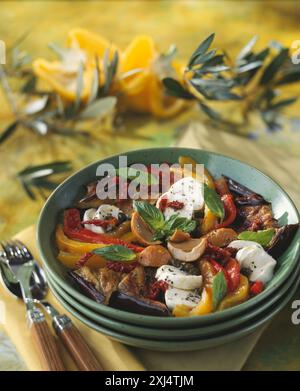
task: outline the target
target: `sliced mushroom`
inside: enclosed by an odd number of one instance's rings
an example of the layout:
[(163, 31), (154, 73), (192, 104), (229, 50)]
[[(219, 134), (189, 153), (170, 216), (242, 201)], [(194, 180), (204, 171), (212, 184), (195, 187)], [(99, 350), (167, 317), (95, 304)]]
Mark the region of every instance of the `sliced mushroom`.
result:
[(192, 239), (188, 239), (190, 240), (180, 243), (168, 242), (168, 248), (173, 257), (178, 260), (188, 262), (192, 262), (200, 258), (204, 252), (206, 248), (207, 243), (207, 239), (202, 237), (203, 238)]
[(176, 243), (180, 243), (186, 241), (190, 239), (190, 234), (179, 229), (176, 229), (170, 238), (170, 241)]
[(161, 242), (157, 240), (154, 240), (154, 233), (151, 228), (141, 217), (138, 213), (139, 212), (135, 212), (132, 214), (131, 223), (131, 229), (136, 238), (138, 242), (144, 245), (151, 245), (160, 244)]
[(138, 262), (142, 265), (146, 267), (160, 267), (160, 266), (168, 264), (171, 260), (172, 259), (171, 255), (168, 250), (164, 247), (160, 245), (151, 245), (147, 247), (139, 254)]
[(209, 243), (215, 246), (220, 247), (225, 247), (231, 242), (237, 239), (237, 234), (233, 229), (229, 228), (220, 228), (214, 230), (210, 232), (206, 235), (207, 238)]

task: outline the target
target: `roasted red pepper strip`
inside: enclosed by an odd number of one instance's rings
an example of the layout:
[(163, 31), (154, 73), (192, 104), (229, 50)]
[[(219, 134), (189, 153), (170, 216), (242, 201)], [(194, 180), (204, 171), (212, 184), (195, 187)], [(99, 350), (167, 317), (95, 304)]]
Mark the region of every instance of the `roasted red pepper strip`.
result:
[(239, 262), (235, 259), (234, 258), (230, 258), (228, 262), (226, 264), (225, 269), (231, 281), (232, 291), (236, 290), (240, 284), (240, 266)]
[(111, 218), (113, 219), (103, 220), (99, 219), (95, 219), (84, 221), (81, 223), (82, 225), (86, 224), (90, 224), (101, 227), (106, 227), (110, 225), (116, 225), (118, 221), (116, 218)]
[(223, 203), (225, 211), (225, 217), (223, 221), (219, 224), (218, 224), (216, 228), (221, 228), (226, 227), (233, 223), (236, 218), (237, 212), (237, 211), (233, 198), (234, 197), (230, 194), (224, 194), (221, 199)]
[(213, 259), (208, 259), (209, 261), (212, 265), (218, 274), (219, 271), (222, 271), (225, 277), (227, 284), (227, 291), (229, 292), (233, 291), (232, 282), (230, 277), (226, 269), (216, 261)]
[(223, 264), (225, 264), (231, 257), (231, 253), (226, 249), (217, 246), (211, 245), (213, 244), (208, 243), (206, 248), (205, 255), (207, 255), (211, 258), (215, 259)]
[(83, 242), (105, 244), (116, 244), (125, 246), (131, 249), (136, 252), (141, 252), (145, 248), (124, 241), (118, 238), (111, 237), (110, 235), (106, 234), (95, 233), (89, 230), (82, 228), (80, 217), (80, 213), (78, 209), (73, 208), (65, 210), (64, 215), (64, 226), (63, 228), (65, 235), (72, 239), (74, 239)]
[(264, 289), (264, 285), (263, 282), (259, 281), (255, 281), (251, 286), (250, 291), (252, 295), (256, 295), (260, 294), (263, 290)]

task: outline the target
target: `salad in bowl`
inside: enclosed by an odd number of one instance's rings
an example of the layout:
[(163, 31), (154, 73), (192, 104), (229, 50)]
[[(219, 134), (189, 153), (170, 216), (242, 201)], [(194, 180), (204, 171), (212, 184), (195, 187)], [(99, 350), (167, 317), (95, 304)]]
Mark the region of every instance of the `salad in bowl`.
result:
[(272, 204), (261, 195), (225, 175), (213, 177), (207, 169), (188, 156), (180, 156), (177, 164), (166, 163), (135, 168), (124, 167), (98, 174), (94, 181), (86, 185), (85, 195), (63, 211), (63, 215), (55, 229), (55, 242), (58, 260), (70, 269), (68, 274), (80, 291), (97, 302), (114, 308), (143, 315), (171, 317), (188, 317), (204, 315), (236, 306), (260, 294), (272, 279), (276, 270), (278, 258), (284, 253), (298, 230), (299, 224), (280, 225), (273, 213)]

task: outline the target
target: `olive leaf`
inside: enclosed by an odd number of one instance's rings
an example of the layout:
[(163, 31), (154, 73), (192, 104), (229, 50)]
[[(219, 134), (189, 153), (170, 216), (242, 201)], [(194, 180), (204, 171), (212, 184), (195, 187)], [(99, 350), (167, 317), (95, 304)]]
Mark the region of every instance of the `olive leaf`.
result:
[(19, 126), (19, 121), (15, 121), (10, 124), (9, 124), (5, 130), (0, 133), (0, 145), (16, 131), (18, 126)]
[(272, 80), (274, 78), (281, 67), (288, 58), (288, 50), (287, 48), (283, 48), (272, 60), (268, 66), (265, 69), (260, 80), (260, 84), (262, 85), (266, 84)]
[(112, 111), (116, 106), (117, 102), (117, 98), (112, 96), (108, 96), (96, 100), (91, 103), (84, 108), (81, 112), (79, 116), (81, 119), (94, 118), (101, 118)]
[(189, 68), (198, 60), (199, 62), (199, 57), (200, 57), (208, 50), (212, 43), (216, 34), (212, 33), (203, 41), (200, 44), (197, 48), (193, 53), (191, 57), (187, 67)]
[(191, 99), (195, 99), (195, 98), (192, 94), (185, 90), (185, 88), (176, 80), (170, 77), (169, 77), (162, 79), (163, 84), (165, 87), (168, 94), (178, 98), (190, 100)]
[(65, 173), (71, 170), (71, 163), (68, 161), (59, 161), (55, 162), (49, 163), (33, 166), (30, 166), (24, 169), (17, 174), (17, 176), (25, 191), (30, 198), (34, 200), (37, 198), (31, 188), (35, 188), (40, 191), (44, 190), (53, 190), (60, 184), (52, 180), (49, 177), (55, 174)]

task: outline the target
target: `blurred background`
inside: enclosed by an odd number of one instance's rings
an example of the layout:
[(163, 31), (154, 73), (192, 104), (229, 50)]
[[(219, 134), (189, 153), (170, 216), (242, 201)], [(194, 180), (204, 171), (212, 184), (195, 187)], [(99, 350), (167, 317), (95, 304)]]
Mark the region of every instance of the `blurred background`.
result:
[[(1, 1), (0, 12), (0, 37), (9, 49), (21, 37), (20, 50), (29, 53), (31, 59), (42, 58), (53, 61), (55, 54), (47, 47), (51, 41), (63, 47), (68, 33), (71, 29), (80, 27), (97, 33), (124, 50), (137, 35), (144, 34), (151, 36), (161, 52), (165, 52), (174, 42), (178, 50), (178, 58), (184, 65), (198, 44), (212, 32), (216, 33), (214, 44), (235, 56), (254, 35), (258, 35), (257, 50), (263, 49), (271, 40), (277, 40), (290, 49), (293, 41), (300, 39), (299, 32), (300, 1), (179, 1), (125, 1)], [(186, 112), (169, 119), (163, 119), (148, 115), (134, 114), (125, 119), (116, 130), (97, 130), (99, 138), (91, 139), (55, 135), (41, 136), (42, 132), (33, 132), (20, 128), (0, 145), (0, 236), (6, 238), (35, 221), (45, 199), (39, 193), (34, 200), (30, 199), (21, 185), (18, 173), (29, 166), (56, 161), (71, 161), (73, 170), (105, 155), (142, 147), (172, 145), (186, 130), (191, 119), (199, 114)], [(299, 110), (298, 102), (287, 108), (287, 116), (293, 120), (279, 132), (270, 133), (263, 131), (256, 141), (266, 145), (276, 143), (286, 148), (289, 154), (299, 154), (299, 123), (296, 117)], [(1, 89), (0, 104), (0, 131), (4, 130), (11, 122), (13, 117), (12, 109)], [(293, 96), (299, 94), (299, 86), (289, 86), (289, 93)], [(249, 138), (253, 132), (251, 128), (244, 136)], [(257, 124), (254, 118), (253, 127)]]

